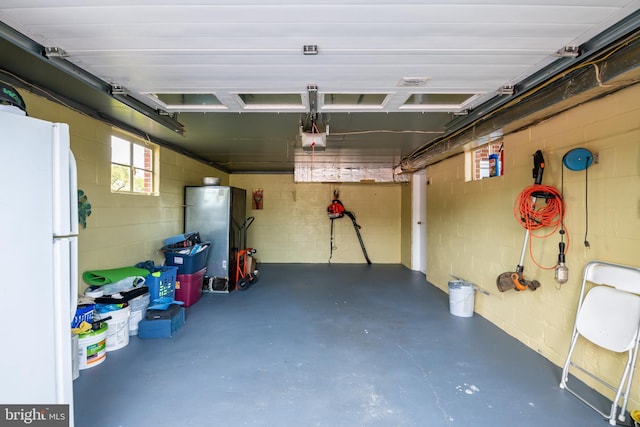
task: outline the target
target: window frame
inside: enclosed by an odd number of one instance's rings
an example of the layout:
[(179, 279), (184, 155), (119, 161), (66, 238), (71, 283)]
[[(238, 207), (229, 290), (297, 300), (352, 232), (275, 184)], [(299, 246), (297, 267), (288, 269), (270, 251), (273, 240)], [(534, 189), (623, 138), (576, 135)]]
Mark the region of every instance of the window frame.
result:
[[(127, 194), (153, 196), (159, 195), (159, 151), (158, 146), (150, 142), (113, 133), (110, 137), (110, 189), (112, 194)], [(129, 178), (127, 190), (118, 190), (114, 189), (114, 166), (128, 169)], [(127, 162), (123, 162), (118, 159), (114, 159), (114, 144), (117, 140), (128, 144)], [(136, 172), (143, 174), (143, 187), (144, 191), (136, 191)], [(136, 163), (136, 148), (143, 149), (143, 165), (139, 167)], [(146, 159), (145, 153), (149, 153), (149, 160)], [(150, 175), (148, 179), (144, 177), (147, 173)]]
[[(476, 146), (465, 151), (465, 182), (471, 182), (478, 181), (489, 178), (499, 177), (504, 175), (504, 140), (500, 138)], [(481, 171), (485, 171), (486, 175), (483, 175)]]

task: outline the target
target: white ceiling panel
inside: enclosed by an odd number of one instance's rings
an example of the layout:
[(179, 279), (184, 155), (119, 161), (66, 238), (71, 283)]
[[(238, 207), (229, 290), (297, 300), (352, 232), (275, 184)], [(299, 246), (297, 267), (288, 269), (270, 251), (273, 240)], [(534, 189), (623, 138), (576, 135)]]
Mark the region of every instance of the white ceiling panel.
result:
[[(306, 83), (312, 82), (330, 90), (387, 90), (405, 75), (430, 76), (429, 89), (436, 91), (471, 89), (484, 92), (491, 91), (519, 76), (532, 72), (555, 52), (591, 30), (631, 10), (635, 1), (504, 1), (500, 2), (464, 1), (449, 3), (417, 1), (392, 4), (385, 2), (287, 2), (253, 1), (249, 2), (197, 1), (181, 4), (167, 1), (103, 2), (28, 1), (6, 1), (0, 12), (3, 20), (46, 46), (60, 47), (69, 54), (68, 59), (107, 81), (123, 85), (134, 92), (174, 91), (193, 89), (213, 91), (258, 90), (305, 91)], [(304, 44), (317, 44), (320, 52), (316, 57), (303, 57), (300, 52)]]
[[(389, 96), (379, 109), (387, 113), (402, 113), (402, 104), (414, 93), (458, 93), (477, 94), (475, 104), (492, 97), (502, 86), (514, 84), (557, 59), (556, 52), (566, 46), (577, 46), (639, 9), (640, 0), (407, 0), (396, 3), (389, 0), (294, 0), (286, 1), (260, 0), (188, 0), (4, 0), (0, 5), (0, 20), (43, 46), (60, 48), (68, 55), (66, 59), (108, 83), (124, 87), (134, 96), (149, 103), (148, 93), (208, 93), (216, 95), (227, 112), (243, 112), (247, 109), (235, 96), (239, 93), (297, 93), (307, 102), (307, 85), (317, 85), (319, 93), (381, 93)], [(398, 87), (404, 77), (428, 79), (421, 87)], [(303, 45), (318, 45), (318, 55), (303, 55)], [(284, 105), (280, 112), (299, 111)], [(350, 106), (349, 112), (359, 112), (357, 106)], [(295, 129), (292, 135), (280, 139), (295, 139)], [(273, 112), (273, 105), (263, 111)]]

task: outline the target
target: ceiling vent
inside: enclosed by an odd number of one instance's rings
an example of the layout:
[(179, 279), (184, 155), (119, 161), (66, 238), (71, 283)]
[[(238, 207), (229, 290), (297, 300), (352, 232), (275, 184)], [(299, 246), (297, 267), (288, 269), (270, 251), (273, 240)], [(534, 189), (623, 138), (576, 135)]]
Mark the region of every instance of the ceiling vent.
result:
[(422, 87), (426, 86), (427, 83), (430, 78), (426, 77), (404, 77), (398, 82), (397, 86), (400, 87)]
[(316, 45), (304, 45), (303, 48), (303, 54), (306, 55), (317, 55), (318, 53), (318, 46)]

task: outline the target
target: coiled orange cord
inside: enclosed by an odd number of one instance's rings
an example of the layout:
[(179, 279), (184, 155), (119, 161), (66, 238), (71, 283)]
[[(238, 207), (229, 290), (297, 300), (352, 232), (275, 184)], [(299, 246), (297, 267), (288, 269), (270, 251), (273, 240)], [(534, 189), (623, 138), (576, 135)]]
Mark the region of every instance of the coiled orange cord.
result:
[[(568, 250), (569, 244), (569, 236), (563, 223), (563, 219), (565, 211), (563, 199), (561, 194), (558, 190), (551, 186), (536, 184), (524, 189), (519, 195), (514, 203), (514, 215), (521, 225), (530, 232), (531, 237), (541, 238), (545, 238), (549, 237), (555, 233), (561, 225), (567, 237), (567, 243), (565, 249), (565, 255)], [(536, 265), (541, 269), (550, 270), (556, 267), (542, 267), (535, 259), (532, 252), (532, 238), (529, 241), (529, 250), (531, 258)], [(552, 227), (552, 230), (546, 234), (536, 235), (532, 231)]]

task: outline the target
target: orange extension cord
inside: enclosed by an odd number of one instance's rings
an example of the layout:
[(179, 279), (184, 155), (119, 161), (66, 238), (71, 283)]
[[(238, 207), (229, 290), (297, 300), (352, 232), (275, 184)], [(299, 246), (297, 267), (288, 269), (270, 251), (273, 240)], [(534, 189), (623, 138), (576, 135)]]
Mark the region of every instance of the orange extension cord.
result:
[[(530, 231), (530, 237), (545, 238), (552, 236), (561, 225), (567, 237), (567, 243), (565, 249), (565, 255), (568, 250), (569, 244), (569, 236), (563, 223), (564, 212), (565, 214), (563, 199), (561, 194), (558, 190), (551, 186), (536, 184), (524, 189), (517, 198), (514, 204), (514, 215), (523, 227)], [(530, 256), (534, 263), (540, 268), (546, 270), (554, 269), (556, 265), (549, 267), (544, 267), (537, 262), (532, 253), (532, 239), (529, 239), (529, 250)], [(541, 235), (535, 235), (532, 231), (550, 227), (554, 227), (549, 233)], [(535, 193), (545, 193), (554, 197), (546, 199), (534, 196)]]

